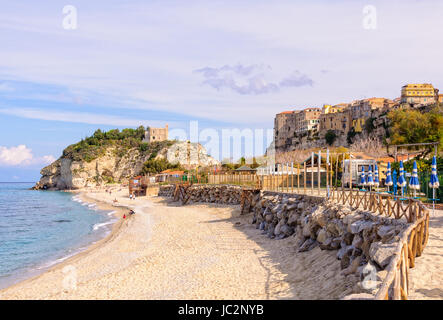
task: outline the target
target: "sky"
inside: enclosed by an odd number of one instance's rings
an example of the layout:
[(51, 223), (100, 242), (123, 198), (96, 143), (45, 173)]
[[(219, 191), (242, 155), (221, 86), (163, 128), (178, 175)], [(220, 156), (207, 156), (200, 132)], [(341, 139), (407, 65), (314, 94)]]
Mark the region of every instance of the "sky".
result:
[[(409, 83), (431, 83), (438, 88), (443, 86), (441, 78), (443, 66), (441, 62), (443, 23), (443, 1), (408, 0), (398, 1), (357, 1), (345, 0), (323, 1), (128, 1), (103, 0), (89, 1), (0, 1), (0, 181), (37, 181), (41, 168), (59, 157), (65, 147), (91, 134), (98, 128), (105, 130), (143, 125), (154, 127), (169, 124), (169, 128), (189, 131), (190, 121), (198, 121), (199, 130), (208, 129), (272, 129), (275, 115), (280, 112), (374, 97), (398, 98), (402, 85)], [(255, 153), (263, 152), (269, 142), (266, 136), (262, 148)]]

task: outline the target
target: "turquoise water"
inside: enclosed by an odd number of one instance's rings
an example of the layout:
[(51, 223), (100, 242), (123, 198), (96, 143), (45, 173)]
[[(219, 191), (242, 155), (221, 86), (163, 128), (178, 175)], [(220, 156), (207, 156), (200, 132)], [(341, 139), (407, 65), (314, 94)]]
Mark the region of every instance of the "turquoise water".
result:
[(27, 190), (34, 184), (30, 183), (0, 183), (0, 289), (36, 274), (84, 249), (90, 244), (105, 236), (110, 230), (113, 221), (112, 213), (108, 211), (97, 210), (94, 203), (84, 203), (71, 193), (52, 191), (39, 191)]

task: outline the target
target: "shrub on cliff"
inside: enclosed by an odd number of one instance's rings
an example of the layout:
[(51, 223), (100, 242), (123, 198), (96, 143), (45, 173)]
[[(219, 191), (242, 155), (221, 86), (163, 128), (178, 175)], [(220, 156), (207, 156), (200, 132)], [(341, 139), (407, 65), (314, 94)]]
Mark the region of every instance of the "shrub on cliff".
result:
[(325, 135), (325, 139), (328, 144), (328, 145), (332, 145), (336, 139), (337, 137), (336, 133), (332, 130), (328, 130), (326, 134)]
[(145, 127), (141, 126), (136, 129), (123, 129), (121, 132), (119, 129), (115, 129), (105, 132), (99, 129), (95, 131), (93, 135), (84, 139), (77, 143), (69, 146), (63, 151), (63, 157), (71, 159), (75, 161), (84, 161), (89, 162), (98, 158), (99, 157), (104, 155), (109, 147), (113, 147), (114, 153), (117, 157), (122, 157), (131, 150), (136, 149), (143, 155), (154, 154), (156, 155), (162, 148), (167, 147), (174, 143), (171, 141), (165, 141), (149, 143), (143, 142), (145, 131)]
[(172, 164), (167, 161), (168, 160), (161, 158), (163, 159), (150, 159), (144, 163), (141, 173), (145, 175), (148, 174), (156, 174), (168, 169), (173, 169), (182, 170), (182, 169), (179, 163), (177, 164)]

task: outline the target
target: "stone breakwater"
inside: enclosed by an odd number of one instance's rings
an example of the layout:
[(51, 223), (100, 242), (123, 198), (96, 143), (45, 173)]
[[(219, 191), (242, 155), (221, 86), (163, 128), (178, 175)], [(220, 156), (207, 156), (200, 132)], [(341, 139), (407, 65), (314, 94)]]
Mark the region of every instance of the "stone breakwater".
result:
[[(295, 237), (296, 248), (300, 252), (307, 252), (318, 246), (323, 250), (337, 250), (336, 257), (340, 260), (342, 273), (350, 282), (355, 283), (352, 293), (364, 295), (351, 296), (350, 298), (373, 298), (379, 288), (387, 273), (384, 269), (388, 266), (397, 246), (401, 233), (410, 225), (405, 221), (376, 215), (370, 212), (356, 209), (317, 197), (273, 192), (261, 191), (252, 198), (251, 209), (252, 213), (251, 222), (263, 235), (276, 240), (288, 237)], [(202, 202), (226, 204), (240, 204), (242, 188), (237, 186), (201, 185), (192, 185), (188, 190), (190, 197), (190, 202)], [(160, 196), (173, 197), (174, 186), (162, 186), (159, 191)]]

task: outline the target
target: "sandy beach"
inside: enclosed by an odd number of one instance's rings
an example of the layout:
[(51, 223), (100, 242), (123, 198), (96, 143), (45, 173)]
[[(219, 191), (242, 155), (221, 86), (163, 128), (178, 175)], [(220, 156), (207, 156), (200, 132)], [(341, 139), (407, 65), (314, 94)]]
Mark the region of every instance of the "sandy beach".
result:
[(318, 248), (308, 253), (295, 253), (293, 238), (276, 241), (266, 238), (249, 223), (250, 216), (239, 216), (238, 207), (233, 207), (198, 204), (180, 207), (167, 203), (166, 199), (155, 197), (142, 197), (132, 201), (127, 198), (127, 190), (111, 194), (102, 191), (81, 193), (89, 198), (110, 203), (117, 197), (119, 204), (134, 208), (136, 214), (124, 219), (120, 218), (114, 227), (112, 234), (84, 252), (67, 260), (41, 275), (17, 284), (0, 292), (1, 299), (335, 299), (341, 297), (352, 290), (340, 274), (340, 264), (333, 252), (322, 251)]
[[(0, 292), (0, 299), (339, 299), (352, 292), (353, 283), (349, 283), (340, 273), (340, 261), (336, 259), (336, 251), (322, 251), (318, 247), (309, 252), (297, 253), (294, 245), (295, 239), (291, 237), (281, 240), (269, 240), (250, 224), (250, 215), (240, 216), (238, 206), (222, 206), (203, 204), (195, 204), (179, 207), (162, 197), (142, 197), (130, 201), (127, 196), (127, 191), (123, 189), (110, 194), (103, 191), (81, 192), (82, 197), (110, 205), (116, 198), (119, 204), (134, 209), (136, 214), (122, 218), (126, 208), (116, 212), (119, 220), (114, 226), (111, 235), (79, 254), (54, 267), (41, 275), (17, 284)], [(423, 268), (437, 255), (441, 266), (441, 246), (434, 246), (435, 236), (431, 234), (430, 241), (423, 257), (417, 259), (417, 266), (411, 273), (414, 288), (412, 297), (417, 298), (441, 297), (441, 278), (436, 268), (424, 275)], [(431, 291), (422, 291), (424, 286)], [(441, 229), (441, 214), (439, 218)]]

